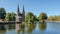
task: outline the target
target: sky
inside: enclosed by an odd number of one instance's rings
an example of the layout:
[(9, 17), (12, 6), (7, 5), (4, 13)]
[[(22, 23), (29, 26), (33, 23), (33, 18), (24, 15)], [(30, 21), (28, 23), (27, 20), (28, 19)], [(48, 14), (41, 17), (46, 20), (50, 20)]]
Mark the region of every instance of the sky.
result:
[(0, 0), (0, 9), (1, 7), (5, 8), (6, 12), (15, 12), (16, 14), (18, 4), (19, 4), (20, 12), (22, 12), (23, 6), (24, 5), (25, 12), (31, 12), (35, 14), (33, 15), (39, 16), (40, 13), (43, 12), (47, 14), (48, 16), (59, 15), (60, 15), (60, 0)]

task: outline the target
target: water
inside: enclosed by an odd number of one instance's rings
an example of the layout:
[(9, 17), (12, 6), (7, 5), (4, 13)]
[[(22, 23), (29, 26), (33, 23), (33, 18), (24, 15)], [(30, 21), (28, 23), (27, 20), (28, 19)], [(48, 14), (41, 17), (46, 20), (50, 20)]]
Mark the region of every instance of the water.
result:
[[(15, 24), (10, 24), (10, 25), (4, 25), (4, 28), (2, 30), (0, 30), (0, 34), (60, 34), (60, 23), (50, 23), (50, 22), (47, 22), (47, 23), (44, 22), (44, 23), (37, 23), (37, 24), (25, 24), (25, 26), (24, 25), (19, 24), (19, 27), (16, 28), (16, 25)], [(3, 30), (5, 28), (6, 30)], [(1, 28), (1, 26), (0, 27)], [(19, 28), (20, 27), (20, 28)]]

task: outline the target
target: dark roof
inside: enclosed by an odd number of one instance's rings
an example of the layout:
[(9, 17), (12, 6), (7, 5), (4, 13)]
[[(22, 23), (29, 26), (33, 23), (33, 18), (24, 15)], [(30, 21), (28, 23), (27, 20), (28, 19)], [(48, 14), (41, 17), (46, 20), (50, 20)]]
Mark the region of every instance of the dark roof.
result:
[(21, 12), (20, 15), (21, 16), (22, 16)]

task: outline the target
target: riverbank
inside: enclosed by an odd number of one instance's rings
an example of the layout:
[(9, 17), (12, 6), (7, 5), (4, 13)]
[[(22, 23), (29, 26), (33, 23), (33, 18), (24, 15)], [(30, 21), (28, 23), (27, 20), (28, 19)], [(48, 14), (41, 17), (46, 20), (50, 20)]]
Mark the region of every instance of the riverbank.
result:
[(46, 20), (46, 22), (58, 23), (60, 23), (60, 21), (50, 21)]

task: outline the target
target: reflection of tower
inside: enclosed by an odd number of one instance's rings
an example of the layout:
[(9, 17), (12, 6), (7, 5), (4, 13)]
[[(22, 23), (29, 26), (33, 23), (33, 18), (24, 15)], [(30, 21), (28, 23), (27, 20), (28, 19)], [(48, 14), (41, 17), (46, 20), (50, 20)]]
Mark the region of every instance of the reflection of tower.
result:
[(21, 24), (17, 24), (18, 28), (17, 26), (16, 29), (17, 34), (24, 34), (25, 30), (25, 26)]

